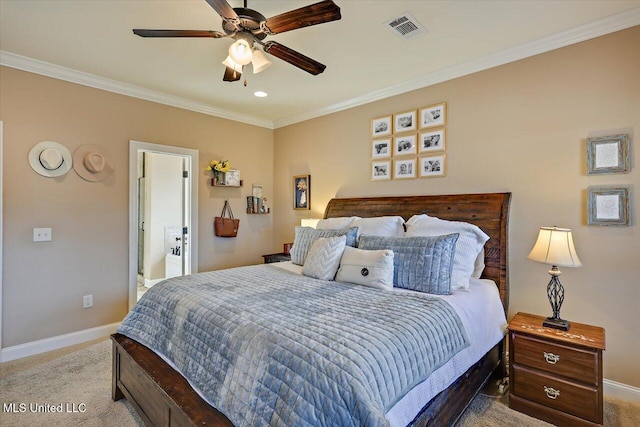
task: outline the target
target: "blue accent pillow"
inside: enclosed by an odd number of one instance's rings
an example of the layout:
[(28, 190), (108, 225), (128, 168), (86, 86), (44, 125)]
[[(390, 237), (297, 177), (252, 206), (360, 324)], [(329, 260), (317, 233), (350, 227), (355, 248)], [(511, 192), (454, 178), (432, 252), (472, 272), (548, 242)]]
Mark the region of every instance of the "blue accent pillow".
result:
[(459, 233), (439, 236), (394, 237), (370, 236), (360, 236), (358, 247), (361, 249), (372, 250), (391, 249), (394, 254), (394, 287), (402, 288), (427, 293), (445, 295), (451, 293), (451, 279), (455, 249)]
[(346, 245), (349, 246), (355, 247), (356, 243), (358, 228), (354, 227), (345, 229), (333, 230), (328, 229), (320, 230), (309, 227), (296, 226), (295, 229), (294, 243), (290, 251), (292, 263), (299, 265), (304, 265), (305, 260), (310, 249), (316, 239), (326, 237), (346, 236)]

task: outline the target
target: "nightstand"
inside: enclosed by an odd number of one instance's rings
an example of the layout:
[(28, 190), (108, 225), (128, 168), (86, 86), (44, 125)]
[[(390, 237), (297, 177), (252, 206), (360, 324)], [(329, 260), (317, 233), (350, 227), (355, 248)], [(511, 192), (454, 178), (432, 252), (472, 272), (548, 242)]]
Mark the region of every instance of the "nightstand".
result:
[(605, 333), (604, 328), (572, 322), (569, 332), (542, 326), (543, 316), (521, 313), (517, 313), (509, 324), (510, 380), (509, 407), (539, 419), (561, 426), (594, 426), (603, 424), (603, 392), (602, 353), (605, 348)]
[(290, 254), (278, 253), (274, 253), (276, 254), (272, 254), (262, 255), (265, 264), (279, 262), (289, 261), (292, 259), (291, 258)]

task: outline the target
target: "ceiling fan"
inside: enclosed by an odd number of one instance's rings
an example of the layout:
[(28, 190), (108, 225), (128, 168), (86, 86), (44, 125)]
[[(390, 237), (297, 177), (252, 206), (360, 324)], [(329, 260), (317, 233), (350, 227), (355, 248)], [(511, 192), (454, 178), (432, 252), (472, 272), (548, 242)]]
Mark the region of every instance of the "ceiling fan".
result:
[(205, 0), (221, 16), (223, 32), (211, 30), (169, 30), (147, 29), (133, 29), (133, 33), (142, 37), (193, 37), (216, 38), (230, 38), (236, 41), (229, 47), (229, 56), (222, 62), (226, 66), (223, 81), (236, 81), (240, 79), (245, 65), (252, 63), (254, 73), (258, 73), (269, 67), (271, 63), (255, 44), (261, 45), (264, 51), (313, 75), (317, 75), (323, 72), (326, 66), (294, 50), (274, 41), (262, 41), (268, 36), (305, 27), (341, 19), (340, 8), (331, 0), (327, 0), (268, 18), (254, 10), (247, 8), (247, 0), (244, 0), (244, 7), (232, 8), (226, 0)]

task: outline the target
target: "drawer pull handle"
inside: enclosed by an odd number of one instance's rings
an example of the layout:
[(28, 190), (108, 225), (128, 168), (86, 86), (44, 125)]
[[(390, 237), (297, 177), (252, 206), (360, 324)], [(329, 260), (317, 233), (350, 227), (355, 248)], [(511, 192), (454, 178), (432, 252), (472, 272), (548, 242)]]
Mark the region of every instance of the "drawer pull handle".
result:
[(560, 395), (560, 391), (555, 389), (551, 387), (544, 386), (544, 390), (548, 398), (551, 399), (555, 400)]
[(551, 364), (555, 364), (560, 360), (560, 356), (555, 354), (551, 353), (544, 352), (544, 357), (547, 363)]

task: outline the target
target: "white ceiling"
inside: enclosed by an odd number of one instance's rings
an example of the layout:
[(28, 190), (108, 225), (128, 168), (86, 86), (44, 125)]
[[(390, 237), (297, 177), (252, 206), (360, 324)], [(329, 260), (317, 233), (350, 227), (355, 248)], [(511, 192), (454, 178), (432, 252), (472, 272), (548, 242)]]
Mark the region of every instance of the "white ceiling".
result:
[[(144, 39), (132, 34), (132, 28), (221, 30), (221, 18), (204, 0), (59, 0), (55, 1), (0, 0), (0, 63), (4, 65), (270, 128), (277, 127), (400, 93), (640, 24), (640, 0), (630, 1), (471, 1), (333, 0), (341, 7), (342, 19), (269, 37), (326, 65), (326, 72), (313, 76), (274, 57), (272, 67), (257, 75), (247, 72), (248, 84), (222, 82), (223, 60), (231, 43), (230, 39)], [(405, 41), (385, 27), (384, 23), (408, 11), (427, 29), (428, 33)], [(320, 1), (248, 0), (248, 6), (268, 17)], [(268, 98), (255, 98), (252, 93), (258, 90), (269, 92)], [(242, 0), (228, 0), (232, 7), (243, 7)]]

